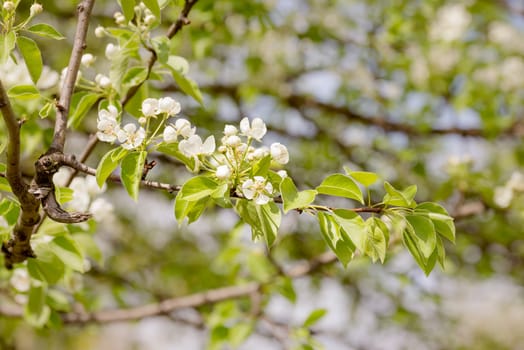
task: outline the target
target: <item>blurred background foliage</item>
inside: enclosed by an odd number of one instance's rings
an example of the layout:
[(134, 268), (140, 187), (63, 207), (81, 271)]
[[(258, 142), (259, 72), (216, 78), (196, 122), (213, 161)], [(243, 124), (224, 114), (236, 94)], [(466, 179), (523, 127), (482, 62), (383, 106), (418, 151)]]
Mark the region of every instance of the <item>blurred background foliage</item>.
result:
[[(190, 62), (189, 76), (197, 81), (204, 96), (203, 107), (186, 95), (170, 79), (154, 80), (143, 93), (151, 97), (172, 96), (182, 102), (182, 114), (200, 129), (219, 135), (225, 123), (236, 124), (243, 116), (264, 118), (269, 127), (268, 142), (280, 141), (290, 147), (291, 161), (287, 168), (300, 189), (318, 185), (326, 174), (341, 171), (343, 166), (376, 172), (399, 189), (417, 183), (417, 201), (439, 200), (456, 219), (457, 245), (447, 245), (447, 267), (426, 278), (403, 249), (392, 253), (384, 265), (373, 265), (366, 259), (357, 258), (345, 269), (338, 263), (324, 265), (302, 278), (278, 281), (255, 298), (244, 298), (134, 322), (33, 330), (16, 318), (0, 317), (0, 349), (170, 349), (229, 348), (239, 344), (242, 349), (314, 348), (343, 349), (519, 349), (524, 342), (520, 327), (524, 319), (523, 261), (524, 257), (524, 172), (523, 116), (524, 86), (524, 6), (517, 0), (420, 1), (416, 0), (275, 0), (225, 1), (199, 0), (189, 15), (191, 23), (172, 39), (172, 50)], [(86, 310), (122, 308), (253, 280), (265, 282), (276, 278), (278, 269), (317, 257), (327, 249), (315, 222), (294, 212), (286, 215), (275, 247), (268, 253), (262, 243), (252, 243), (248, 229), (238, 225), (234, 214), (218, 207), (190, 226), (177, 226), (172, 213), (173, 196), (144, 189), (135, 205), (118, 186), (110, 184), (102, 196), (113, 204), (115, 216), (90, 227), (101, 253), (85, 275), (73, 274), (62, 288)], [(41, 1), (45, 11), (34, 21), (50, 23), (67, 36), (66, 42), (54, 43), (38, 38), (45, 64), (58, 73), (67, 65), (74, 30), (76, 1)], [(23, 128), (25, 171), (30, 176), (35, 155), (49, 146), (53, 123), (34, 114), (38, 108), (27, 103), (17, 111), (28, 119)], [(94, 69), (82, 73), (87, 75), (104, 68), (104, 50), (108, 40), (94, 36), (96, 26), (114, 26), (113, 13), (120, 9), (115, 1), (98, 0), (95, 6), (85, 51), (98, 56)], [(159, 155), (150, 177), (162, 181), (180, 185), (189, 175), (183, 166)], [(94, 109), (68, 138), (67, 149), (74, 154), (81, 154), (89, 135), (96, 131), (96, 113)], [(152, 35), (163, 35), (180, 13), (184, 1), (167, 1), (161, 24)], [(9, 288), (10, 273), (0, 269), (0, 291), (3, 303), (14, 298)], [(315, 324), (303, 324), (313, 310), (327, 309), (328, 313)], [(108, 148), (99, 144), (87, 163), (94, 167)], [(19, 11), (29, 11), (30, 2), (22, 1)], [(149, 53), (142, 52), (145, 63)]]

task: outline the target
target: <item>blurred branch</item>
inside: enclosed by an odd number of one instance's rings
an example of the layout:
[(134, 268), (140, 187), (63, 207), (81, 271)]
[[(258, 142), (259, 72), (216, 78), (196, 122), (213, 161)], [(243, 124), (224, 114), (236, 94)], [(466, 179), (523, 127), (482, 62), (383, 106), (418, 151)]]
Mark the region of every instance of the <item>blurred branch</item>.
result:
[(78, 18), (77, 27), (74, 40), (73, 47), (63, 86), (61, 88), (60, 98), (57, 107), (56, 119), (55, 124), (53, 140), (50, 149), (51, 150), (63, 151), (65, 143), (67, 124), (67, 120), (71, 99), (76, 82), (81, 59), (83, 51), (86, 47), (85, 40), (89, 23), (89, 17), (94, 4), (94, 0), (84, 0), (77, 6)]
[(7, 129), (9, 140), (7, 148), (7, 163), (6, 176), (14, 195), (19, 199), (21, 211), (14, 229), (12, 238), (7, 242), (2, 242), (2, 252), (5, 256), (5, 264), (6, 268), (11, 269), (14, 263), (25, 261), (29, 257), (34, 256), (30, 243), (33, 227), (39, 222), (39, 202), (29, 191), (29, 186), (22, 178), (20, 163), (20, 134), (21, 122), (17, 121), (6, 92), (0, 80), (0, 110)]
[[(318, 101), (311, 97), (292, 93), (276, 95), (275, 91), (262, 89), (262, 93), (275, 97), (285, 104), (297, 110), (303, 110), (307, 108), (313, 108), (325, 112), (327, 116), (339, 115), (345, 117), (347, 120), (360, 123), (364, 125), (378, 127), (387, 132), (399, 132), (418, 137), (429, 135), (445, 135), (454, 134), (469, 137), (486, 137), (486, 131), (481, 128), (431, 128), (425, 129), (417, 128), (408, 124), (393, 122), (384, 117), (370, 117), (355, 112), (351, 108)], [(238, 99), (238, 91), (240, 87), (236, 85), (208, 85), (200, 87), (203, 90), (212, 93), (224, 94)], [(518, 120), (501, 132), (501, 135), (519, 137), (524, 135), (524, 121)], [(176, 90), (177, 88), (173, 86), (166, 86), (165, 90)]]

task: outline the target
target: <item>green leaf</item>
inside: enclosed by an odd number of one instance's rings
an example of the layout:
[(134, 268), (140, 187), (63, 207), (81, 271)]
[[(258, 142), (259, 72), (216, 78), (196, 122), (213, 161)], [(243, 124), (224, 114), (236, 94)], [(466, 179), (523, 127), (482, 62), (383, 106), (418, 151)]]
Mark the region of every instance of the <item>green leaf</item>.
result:
[[(160, 37), (155, 37), (152, 41), (153, 46), (158, 58), (158, 61), (163, 64), (165, 64), (168, 62), (170, 50), (170, 39), (165, 36), (158, 36)], [(179, 56), (175, 56), (173, 57), (177, 57)]]
[(280, 186), (280, 190), (283, 202), (284, 213), (294, 209), (298, 209), (306, 207), (312, 203), (315, 199), (317, 191), (313, 190), (306, 190), (298, 192), (296, 187), (291, 178), (287, 177), (282, 180)]
[(121, 147), (117, 148), (113, 149), (106, 153), (102, 158), (97, 168), (96, 173), (96, 177), (97, 183), (101, 188), (106, 180), (117, 167), (121, 159), (129, 152)]
[(423, 256), (428, 259), (436, 248), (436, 238), (437, 238), (434, 226), (431, 220), (425, 216), (417, 215), (406, 215), (405, 217), (408, 223), (407, 227), (410, 232), (410, 227), (414, 230), (409, 233), (412, 233), (414, 237), (413, 238)]
[(55, 105), (51, 102), (48, 102), (44, 104), (44, 106), (40, 109), (39, 114), (39, 116), (42, 118), (47, 118), (52, 111), (54, 106)]
[(297, 299), (297, 297), (293, 283), (291, 278), (287, 276), (283, 276), (285, 277), (280, 278), (276, 286), (279, 293), (287, 299), (292, 303), (295, 304)]
[(17, 40), (17, 44), (24, 59), (26, 65), (30, 74), (32, 81), (36, 84), (40, 77), (42, 71), (43, 65), (41, 53), (35, 41), (29, 38), (21, 36)]
[(258, 176), (267, 177), (271, 163), (271, 157), (269, 154), (268, 156), (264, 157), (258, 161), (252, 166), (251, 173), (251, 177)]
[(268, 247), (272, 245), (276, 237), (281, 220), (281, 213), (278, 207), (274, 202), (270, 202), (264, 205), (256, 205), (254, 202), (243, 199), (239, 199), (236, 204), (235, 208), (240, 217), (248, 224), (251, 226), (253, 238), (263, 237), (265, 240)]
[(80, 272), (84, 272), (84, 258), (80, 248), (76, 242), (67, 236), (58, 236), (52, 240), (49, 244), (50, 249), (64, 264), (66, 266), (76, 271)]
[(406, 207), (412, 208), (416, 206), (414, 199), (417, 189), (416, 185), (412, 185), (401, 191), (394, 188), (391, 184), (386, 181), (384, 184), (384, 187), (387, 192), (383, 200), (384, 204)]
[(357, 181), (363, 185), (367, 187), (368, 187), (376, 182), (379, 178), (379, 177), (376, 173), (361, 171), (352, 171), (347, 174)]
[(198, 219), (201, 215), (205, 209), (211, 202), (210, 198), (206, 197), (195, 201), (189, 201), (181, 198), (177, 196), (174, 207), (175, 217), (180, 225), (187, 216), (188, 220), (188, 224), (190, 224)]
[(161, 142), (156, 148), (156, 150), (160, 152), (171, 156), (176, 158), (186, 165), (189, 169), (194, 169), (195, 167), (195, 160), (184, 155), (183, 153), (179, 151), (178, 147), (178, 143), (167, 143)]
[(55, 310), (66, 312), (70, 311), (71, 307), (68, 297), (63, 293), (57, 290), (48, 290), (47, 294), (46, 303), (52, 307)]
[(449, 216), (449, 215), (445, 208), (436, 203), (430, 202), (426, 202), (418, 205), (414, 210), (418, 211), (422, 210), (427, 212), (427, 216), (431, 219), (435, 227), (435, 231), (450, 241), (455, 243), (455, 227), (453, 218)]
[(63, 263), (55, 254), (51, 252), (49, 247), (41, 245), (34, 248), (38, 258), (36, 259), (27, 259), (27, 267), (29, 275), (33, 278), (51, 284), (57, 283), (64, 275), (65, 271), (65, 267)]
[(56, 195), (57, 199), (60, 204), (63, 204), (73, 199), (74, 192), (71, 188), (65, 187), (61, 187), (57, 186), (56, 189)]
[(196, 176), (187, 181), (182, 187), (177, 197), (187, 201), (197, 201), (203, 198), (211, 196), (218, 187), (218, 183), (214, 181), (210, 178), (206, 176), (200, 175), (201, 176)]
[(122, 83), (125, 75), (128, 69), (128, 65), (130, 54), (135, 50), (127, 48), (121, 48), (117, 55), (111, 59), (111, 65), (109, 75), (111, 82), (112, 87), (118, 92), (121, 93), (122, 91)]
[(117, 0), (120, 5), (125, 18), (128, 22), (132, 20), (133, 19), (135, 15), (134, 8), (136, 4), (136, 0)]
[(51, 311), (50, 308), (46, 303), (46, 286), (41, 283), (37, 285), (32, 285), (29, 291), (28, 296), (28, 301), (24, 309), (24, 317), (27, 322), (34, 327), (41, 328), (48, 322)]
[(61, 34), (52, 26), (48, 24), (44, 23), (39, 23), (27, 28), (27, 31), (40, 36), (57, 40), (61, 40), (66, 38)]
[(39, 90), (33, 85), (18, 85), (13, 87), (8, 90), (8, 95), (10, 98), (14, 98), (22, 100), (26, 100), (40, 98), (41, 96)]
[(345, 267), (353, 257), (355, 249), (355, 246), (351, 240), (345, 235), (343, 233), (340, 225), (331, 214), (323, 212), (319, 212), (317, 213), (320, 228), (324, 239), (333, 252), (337, 255), (337, 257)]
[(120, 176), (123, 184), (130, 197), (137, 201), (138, 197), (140, 182), (142, 178), (145, 163), (147, 155), (147, 151), (133, 151), (125, 156), (122, 161), (121, 168), (121, 172)]
[(147, 68), (145, 67), (131, 67), (125, 74), (123, 78), (122, 83), (130, 86), (134, 86), (139, 84), (146, 80), (147, 78)]
[(363, 204), (364, 202), (362, 193), (359, 187), (355, 182), (355, 181), (348, 176), (341, 174), (334, 174), (327, 177), (316, 189), (318, 193), (348, 198), (356, 200)]
[(367, 235), (366, 236), (364, 250), (364, 254), (370, 257), (374, 263), (378, 258), (383, 263), (385, 259), (386, 255), (387, 244), (388, 234), (388, 230), (384, 223), (379, 219), (375, 217), (370, 217), (366, 222)]
[[(196, 82), (191, 79), (185, 75), (188, 69), (187, 61), (181, 57), (177, 56), (170, 56), (166, 64), (163, 64), (168, 68), (169, 68), (175, 81), (182, 91), (192, 97), (203, 106), (203, 98), (201, 93)], [(186, 64), (182, 63), (185, 61)]]
[(253, 322), (241, 322), (243, 323), (238, 323), (233, 326), (229, 329), (229, 342), (233, 348), (239, 347), (249, 336), (254, 330), (254, 326)]
[(157, 0), (142, 0), (144, 4), (148, 7), (156, 18), (159, 19), (160, 19), (161, 12), (160, 14), (160, 8), (159, 4)]
[(344, 209), (338, 209), (333, 212), (333, 216), (336, 221), (342, 228), (344, 234), (348, 235), (349, 239), (355, 246), (359, 250), (363, 253), (366, 251), (366, 247), (367, 233), (366, 226), (364, 220), (359, 215), (352, 211)]
[(325, 316), (327, 314), (327, 310), (325, 309), (317, 309), (312, 311), (304, 322), (302, 327), (308, 328), (312, 326)]
[(12, 51), (15, 47), (16, 41), (16, 36), (14, 31), (10, 31), (5, 34), (4, 33), (0, 34), (0, 65), (2, 65), (6, 63), (9, 58)]
[(68, 121), (68, 127), (72, 125), (76, 128), (78, 128), (84, 117), (98, 100), (101, 96), (95, 93), (85, 93), (81, 98), (77, 100), (73, 99), (74, 103), (71, 107), (72, 113)]

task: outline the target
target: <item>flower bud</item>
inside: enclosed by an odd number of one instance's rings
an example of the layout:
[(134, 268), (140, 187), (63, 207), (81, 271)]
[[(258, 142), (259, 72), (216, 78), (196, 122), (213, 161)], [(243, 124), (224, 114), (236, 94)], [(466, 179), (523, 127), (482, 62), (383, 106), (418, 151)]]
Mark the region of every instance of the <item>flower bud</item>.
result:
[(106, 31), (104, 27), (102, 26), (98, 26), (95, 30), (95, 35), (97, 38), (101, 38), (105, 36), (106, 35)]
[(144, 19), (144, 23), (149, 26), (153, 24), (156, 20), (156, 16), (152, 15), (147, 15)]
[(216, 175), (218, 179), (223, 180), (224, 180), (228, 179), (231, 175), (231, 169), (226, 165), (222, 165), (216, 168)]
[(158, 101), (158, 111), (161, 113), (168, 113), (168, 115), (175, 115), (179, 113), (181, 109), (181, 107), (179, 103), (170, 97), (163, 97), (165, 98), (160, 98)]
[(111, 86), (111, 82), (109, 78), (106, 76), (102, 74), (97, 74), (96, 78), (95, 76), (95, 81), (100, 87), (105, 88), (109, 87)]
[(143, 125), (146, 124), (147, 120), (148, 119), (144, 117), (140, 117), (138, 120), (139, 124)]
[(81, 59), (81, 64), (85, 66), (85, 67), (89, 67), (94, 63), (95, 59), (95, 58), (92, 54), (86, 53), (88, 54), (84, 54)]
[(41, 4), (35, 3), (30, 7), (30, 16), (32, 17), (42, 12), (43, 10), (43, 8)]
[(106, 57), (110, 60), (111, 60), (117, 57), (120, 51), (120, 48), (117, 46), (111, 43), (110, 43), (106, 46), (105, 53)]
[(225, 136), (229, 136), (236, 135), (238, 132), (238, 130), (235, 126), (231, 125), (225, 125), (224, 130), (224, 134)]
[(14, 10), (15, 8), (15, 4), (11, 1), (5, 1), (3, 5), (3, 9), (8, 12), (10, 12)]
[(270, 150), (271, 156), (274, 160), (280, 164), (285, 164), (289, 162), (289, 154), (287, 148), (283, 145), (279, 143), (274, 143), (270, 146)]
[(226, 145), (231, 147), (235, 147), (241, 144), (241, 140), (240, 137), (236, 136), (237, 135), (234, 135), (226, 137), (225, 143)]
[(115, 21), (116, 24), (120, 25), (124, 25), (126, 21), (125, 18), (125, 17), (122, 13), (118, 12), (116, 12), (113, 17), (114, 17)]

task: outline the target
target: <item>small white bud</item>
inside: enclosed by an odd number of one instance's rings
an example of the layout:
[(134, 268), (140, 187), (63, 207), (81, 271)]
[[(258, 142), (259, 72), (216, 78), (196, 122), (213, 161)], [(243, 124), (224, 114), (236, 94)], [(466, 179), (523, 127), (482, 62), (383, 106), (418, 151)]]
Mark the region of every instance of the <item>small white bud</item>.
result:
[(122, 13), (118, 12), (116, 12), (113, 17), (114, 17), (115, 21), (116, 24), (120, 25), (124, 25), (126, 21), (125, 18), (125, 17)]
[(97, 74), (95, 78), (95, 81), (100, 87), (105, 88), (110, 87), (111, 85), (111, 80), (106, 76), (102, 74)]
[(14, 10), (15, 8), (15, 6), (13, 2), (11, 1), (5, 1), (3, 5), (3, 9), (8, 12), (10, 12)]
[(237, 135), (234, 135), (226, 137), (225, 144), (228, 146), (232, 147), (236, 147), (241, 144), (241, 140), (240, 137), (236, 136)]
[(106, 31), (104, 27), (100, 26), (98, 26), (95, 30), (95, 35), (97, 38), (101, 38), (105, 36), (106, 35)]
[(139, 124), (144, 125), (146, 124), (147, 120), (145, 117), (140, 117), (138, 120)]
[(95, 59), (95, 58), (92, 54), (88, 53), (86, 54), (84, 54), (81, 59), (81, 64), (85, 66), (85, 67), (89, 67), (94, 63)]
[(280, 143), (274, 143), (270, 146), (270, 150), (271, 156), (274, 160), (280, 164), (285, 164), (289, 162), (289, 155), (288, 151), (286, 147)]
[(283, 179), (285, 178), (288, 177), (287, 171), (285, 170), (280, 170), (276, 173)]
[(227, 136), (232, 136), (237, 134), (238, 133), (238, 129), (235, 126), (231, 125), (225, 125), (224, 130), (224, 135)]
[(218, 152), (221, 153), (225, 153), (227, 150), (228, 149), (224, 146), (219, 146), (218, 148)]
[(228, 179), (231, 175), (231, 169), (226, 165), (222, 165), (216, 168), (216, 175), (218, 179), (223, 180), (224, 180)]
[(30, 7), (30, 16), (32, 17), (42, 12), (43, 10), (43, 8), (41, 4), (35, 3)]
[(156, 16), (155, 16), (151, 14), (152, 15), (147, 15), (144, 19), (144, 23), (149, 26), (153, 24), (156, 20)]
[(117, 57), (120, 51), (120, 48), (117, 46), (111, 43), (110, 43), (106, 46), (105, 53), (106, 57), (110, 60), (111, 60)]

